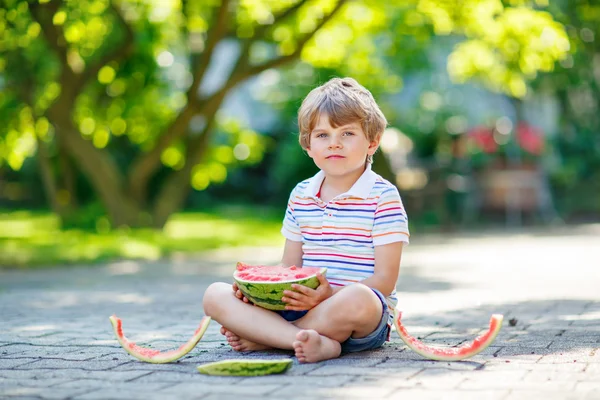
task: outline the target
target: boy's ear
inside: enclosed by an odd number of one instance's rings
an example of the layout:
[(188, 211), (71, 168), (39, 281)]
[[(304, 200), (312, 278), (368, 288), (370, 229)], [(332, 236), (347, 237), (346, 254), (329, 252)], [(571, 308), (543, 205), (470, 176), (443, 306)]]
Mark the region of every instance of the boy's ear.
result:
[(370, 142), (368, 150), (368, 154), (370, 155), (374, 155), (378, 148), (380, 143), (380, 140), (374, 140)]

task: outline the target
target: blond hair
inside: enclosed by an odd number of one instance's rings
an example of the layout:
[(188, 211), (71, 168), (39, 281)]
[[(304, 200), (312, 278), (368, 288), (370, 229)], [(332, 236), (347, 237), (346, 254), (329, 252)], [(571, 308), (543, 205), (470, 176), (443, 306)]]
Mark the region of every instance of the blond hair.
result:
[(303, 149), (307, 149), (310, 145), (310, 134), (318, 122), (319, 116), (323, 113), (328, 115), (330, 123), (334, 128), (354, 122), (359, 122), (369, 142), (380, 140), (387, 125), (386, 119), (369, 90), (364, 87), (352, 78), (334, 78), (322, 85), (312, 90), (303, 101), (298, 113), (299, 141)]

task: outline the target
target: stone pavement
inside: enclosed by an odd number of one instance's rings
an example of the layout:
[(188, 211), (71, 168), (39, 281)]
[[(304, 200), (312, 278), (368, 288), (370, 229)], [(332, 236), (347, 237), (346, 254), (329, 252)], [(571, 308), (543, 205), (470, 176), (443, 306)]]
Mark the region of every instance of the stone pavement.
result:
[(243, 355), (231, 351), (218, 333), (218, 324), (213, 322), (200, 344), (185, 358), (174, 364), (153, 365), (136, 361), (122, 350), (113, 336), (108, 318), (113, 313), (124, 319), (124, 330), (131, 339), (158, 349), (173, 348), (189, 338), (203, 314), (200, 298), (209, 283), (219, 280), (229, 281), (236, 261), (276, 263), (281, 249), (268, 248), (224, 250), (205, 253), (193, 259), (184, 258), (154, 262), (118, 262), (94, 267), (68, 268), (28, 272), (0, 271), (0, 398), (105, 399), (166, 399), (170, 398), (235, 399), (340, 399), (353, 398), (410, 399), (600, 399), (600, 225), (534, 232), (413, 237), (412, 244), (405, 249), (398, 289), (405, 324), (411, 333), (430, 343), (460, 344), (484, 330), (492, 313), (504, 313), (506, 322), (492, 347), (466, 362), (429, 362), (407, 349), (394, 333), (391, 341), (378, 351), (355, 354), (316, 364), (295, 364), (285, 375), (248, 378), (199, 375), (194, 367), (201, 363), (240, 357), (284, 358), (293, 356), (287, 352), (254, 353)]

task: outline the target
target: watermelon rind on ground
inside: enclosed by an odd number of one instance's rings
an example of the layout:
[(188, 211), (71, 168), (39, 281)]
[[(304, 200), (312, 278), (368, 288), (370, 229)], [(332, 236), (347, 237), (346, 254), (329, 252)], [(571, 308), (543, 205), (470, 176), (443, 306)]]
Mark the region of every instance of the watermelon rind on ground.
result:
[(292, 359), (279, 359), (275, 360), (259, 359), (232, 359), (198, 365), (197, 369), (200, 373), (208, 375), (225, 376), (258, 376), (283, 373), (291, 367), (292, 363)]

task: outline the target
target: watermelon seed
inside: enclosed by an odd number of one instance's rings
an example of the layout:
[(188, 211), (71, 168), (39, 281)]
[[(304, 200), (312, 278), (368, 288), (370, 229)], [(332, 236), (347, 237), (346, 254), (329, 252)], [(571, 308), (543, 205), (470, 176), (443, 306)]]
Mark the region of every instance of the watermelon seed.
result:
[(511, 318), (509, 321), (509, 325), (512, 327), (516, 326), (516, 325), (518, 321), (516, 318)]
[(113, 357), (112, 360), (116, 360), (115, 361), (119, 359), (117, 357)]

